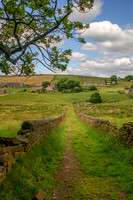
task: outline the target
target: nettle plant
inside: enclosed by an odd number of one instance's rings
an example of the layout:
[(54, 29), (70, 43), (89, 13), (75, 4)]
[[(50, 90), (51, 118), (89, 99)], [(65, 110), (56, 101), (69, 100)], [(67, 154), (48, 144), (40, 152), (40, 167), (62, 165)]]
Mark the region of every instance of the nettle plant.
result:
[(85, 12), (90, 10), (93, 6), (95, 0), (64, 0), (63, 2), (60, 0), (1, 0), (0, 3), (0, 71), (7, 75), (12, 73), (20, 75), (29, 75), (34, 73), (35, 65), (39, 62), (45, 67), (52, 71), (54, 71), (58, 69), (64, 71), (66, 68), (69, 61), (68, 57), (72, 54), (70, 49), (64, 50), (57, 48), (56, 44), (62, 41), (63, 37), (68, 39), (73, 38), (80, 42), (85, 43), (84, 39), (80, 37), (80, 30), (84, 30), (84, 29), (89, 27), (89, 24), (83, 24), (77, 20), (73, 22), (69, 20), (69, 16), (73, 13), (73, 9), (76, 9), (80, 12)]

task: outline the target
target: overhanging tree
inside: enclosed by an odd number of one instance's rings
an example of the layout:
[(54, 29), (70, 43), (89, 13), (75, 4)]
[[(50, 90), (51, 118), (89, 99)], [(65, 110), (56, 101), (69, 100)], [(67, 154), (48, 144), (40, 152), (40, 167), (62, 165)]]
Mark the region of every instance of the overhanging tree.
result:
[(61, 42), (64, 36), (69, 39), (70, 38), (76, 39), (80, 42), (84, 42), (84, 39), (80, 37), (80, 34), (77, 34), (77, 30), (87, 28), (90, 26), (87, 24), (83, 24), (80, 22), (72, 22), (69, 20), (69, 16), (73, 11), (74, 6), (80, 12), (86, 12), (86, 9), (90, 10), (93, 6), (95, 0), (67, 0), (61, 8), (60, 4), (61, 0), (0, 0), (0, 70), (7, 75), (13, 73), (20, 75), (24, 74), (26, 75), (33, 74), (36, 62), (40, 62), (45, 67), (52, 71), (59, 69), (63, 71), (65, 70), (69, 61), (68, 56), (72, 54), (70, 49), (65, 50), (57, 49), (56, 45), (54, 46), (55, 43)]

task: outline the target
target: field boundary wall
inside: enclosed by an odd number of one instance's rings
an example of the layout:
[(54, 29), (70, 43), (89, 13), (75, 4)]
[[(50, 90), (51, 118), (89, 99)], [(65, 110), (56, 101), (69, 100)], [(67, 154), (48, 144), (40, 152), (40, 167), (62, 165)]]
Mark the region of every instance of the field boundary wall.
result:
[(10, 169), (13, 164), (17, 159), (18, 158), (23, 156), (34, 146), (38, 144), (44, 139), (48, 132), (49, 132), (55, 128), (65, 117), (66, 111), (64, 111), (64, 113), (55, 117), (46, 119), (38, 120), (25, 121), (22, 123), (22, 127), (21, 130), (18, 131), (18, 135), (12, 138), (0, 137), (0, 183), (6, 176), (6, 174)]
[(80, 119), (84, 121), (88, 124), (98, 129), (99, 130), (112, 135), (117, 137), (119, 141), (120, 141), (124, 144), (129, 147), (132, 147), (133, 145), (133, 124), (132, 122), (124, 123), (120, 129), (119, 129), (115, 123), (110, 122), (107, 120), (100, 119), (95, 117), (89, 116), (85, 114), (79, 113), (77, 109), (76, 111)]

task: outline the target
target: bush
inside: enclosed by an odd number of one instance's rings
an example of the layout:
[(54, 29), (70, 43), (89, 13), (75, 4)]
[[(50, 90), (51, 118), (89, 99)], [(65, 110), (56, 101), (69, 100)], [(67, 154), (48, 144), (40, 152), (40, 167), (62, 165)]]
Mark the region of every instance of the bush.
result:
[(42, 84), (43, 88), (47, 88), (50, 84), (50, 82), (48, 81), (44, 81), (46, 82), (42, 82)]
[(92, 94), (89, 100), (89, 102), (94, 103), (101, 103), (102, 101), (100, 94), (97, 92), (96, 92)]
[(89, 90), (97, 90), (96, 86), (92, 85), (93, 86), (89, 86)]
[(76, 92), (82, 92), (82, 88), (80, 87), (75, 87), (73, 91)]

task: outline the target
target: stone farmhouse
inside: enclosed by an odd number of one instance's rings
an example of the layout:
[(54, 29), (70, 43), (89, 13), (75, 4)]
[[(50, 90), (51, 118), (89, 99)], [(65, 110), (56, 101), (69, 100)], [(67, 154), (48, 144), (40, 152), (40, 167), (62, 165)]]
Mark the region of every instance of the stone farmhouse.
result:
[(22, 87), (21, 83), (17, 82), (10, 82), (8, 83), (7, 84), (7, 88), (21, 88)]
[(45, 92), (50, 93), (58, 91), (57, 90), (56, 84), (54, 83), (50, 83), (50, 84), (45, 90)]
[[(56, 85), (55, 83), (51, 83), (45, 90), (46, 93), (51, 93), (56, 92), (56, 88), (57, 90)], [(36, 93), (39, 91), (41, 91), (43, 88), (43, 86), (34, 86), (31, 88), (31, 92)]]
[(125, 94), (128, 94), (133, 95), (133, 88), (129, 88), (131, 89), (126, 89), (125, 92)]
[(106, 86), (106, 85), (105, 81), (101, 81), (103, 82), (84, 82), (83, 87), (94, 86), (98, 87), (99, 86)]
[(6, 94), (6, 90), (0, 90), (0, 94)]

